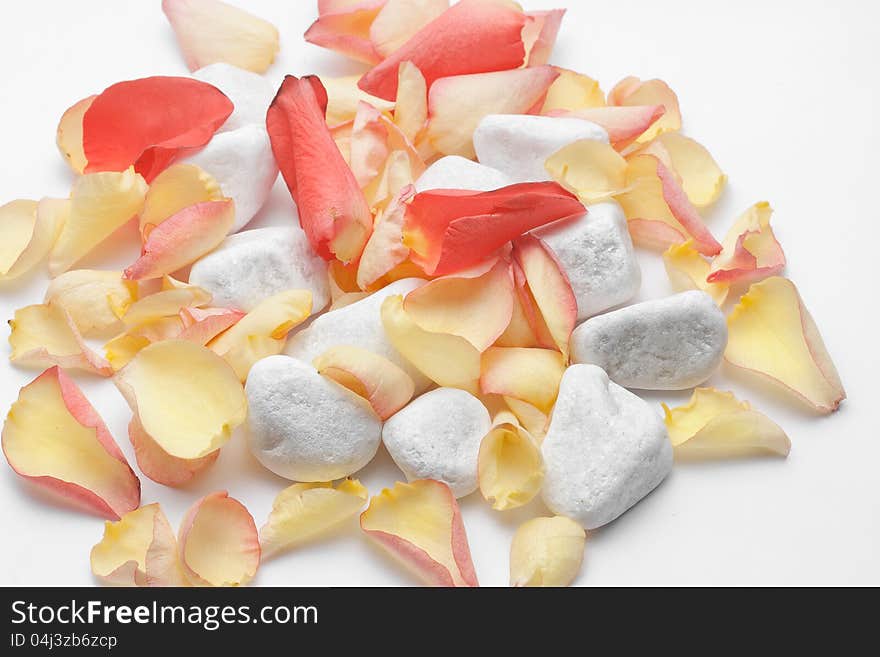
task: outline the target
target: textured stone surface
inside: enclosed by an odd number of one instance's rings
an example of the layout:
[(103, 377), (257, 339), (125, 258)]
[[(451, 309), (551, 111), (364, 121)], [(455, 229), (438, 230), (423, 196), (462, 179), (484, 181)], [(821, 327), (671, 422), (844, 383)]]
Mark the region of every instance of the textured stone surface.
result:
[(542, 448), (546, 470), (542, 492), (545, 503), (556, 514), (567, 516), (589, 529), (597, 528), (614, 520), (653, 490), (671, 471), (673, 463), (672, 450), (665, 426), (658, 412), (638, 397), (610, 381), (604, 371), (592, 365), (573, 365), (566, 370), (561, 383), (558, 398)]
[(425, 170), (415, 183), (415, 190), (419, 192), (435, 189), (458, 189), (478, 191), (489, 191), (510, 185), (512, 181), (501, 172), (460, 156), (447, 156), (439, 159)]
[(727, 341), (727, 324), (723, 314), (708, 294), (701, 291), (689, 291), (661, 299), (643, 302), (592, 318), (577, 327), (571, 337), (572, 362), (594, 364), (604, 369), (612, 380), (624, 387), (659, 390), (676, 390), (694, 387), (705, 381), (720, 364)]
[(264, 126), (267, 109), (274, 97), (275, 90), (265, 77), (226, 63), (214, 63), (195, 71), (192, 77), (217, 87), (221, 91), (233, 102), (234, 110), (217, 132), (232, 131), (247, 125), (257, 125)]

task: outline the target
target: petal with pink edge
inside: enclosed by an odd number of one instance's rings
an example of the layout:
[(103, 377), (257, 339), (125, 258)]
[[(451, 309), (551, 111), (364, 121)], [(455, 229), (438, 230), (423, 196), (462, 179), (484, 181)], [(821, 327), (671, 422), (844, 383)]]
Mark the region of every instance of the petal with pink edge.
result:
[(608, 95), (608, 104), (616, 106), (663, 106), (665, 110), (663, 116), (653, 123), (650, 128), (637, 138), (637, 143), (647, 144), (660, 134), (680, 130), (682, 122), (678, 99), (673, 90), (662, 80), (655, 79), (643, 81), (635, 77), (628, 77), (618, 83)]
[(627, 161), (610, 145), (594, 139), (584, 139), (569, 144), (552, 154), (545, 162), (545, 169), (550, 176), (566, 189), (575, 194), (585, 203), (594, 203), (606, 200), (624, 191), (627, 183)]
[(380, 62), (381, 58), (370, 38), (370, 27), (387, 0), (355, 0), (347, 3), (335, 3), (319, 2), (319, 16), (305, 32), (304, 37), (307, 42), (332, 50), (367, 64), (374, 65)]
[(390, 56), (401, 47), (415, 34), (425, 26), (439, 16), (449, 8), (449, 0), (387, 0), (370, 26), (369, 31), (369, 38), (380, 57), (384, 58)]
[(151, 229), (180, 211), (195, 204), (208, 201), (217, 201), (223, 198), (219, 183), (209, 174), (194, 164), (180, 163), (171, 166), (158, 175), (152, 182), (145, 196), (143, 208), (139, 216), (139, 230), (144, 242)]
[(403, 231), (407, 205), (414, 195), (414, 189), (411, 185), (404, 187), (388, 205), (376, 218), (373, 231), (363, 251), (357, 270), (357, 286), (361, 289), (367, 289), (409, 258), (410, 250), (403, 244)]
[(526, 52), (526, 66), (539, 66), (548, 64), (566, 9), (557, 9), (553, 10), (526, 12), (526, 23), (523, 29), (523, 39)]
[(143, 428), (136, 416), (130, 420), (128, 427), (129, 438), (135, 452), (135, 456), (138, 466), (145, 476), (156, 482), (169, 487), (179, 487), (187, 484), (197, 475), (212, 465), (218, 458), (220, 450), (215, 450), (202, 457), (190, 459), (185, 459), (172, 456), (162, 449)]
[(59, 235), (69, 213), (70, 202), (66, 200), (45, 198), (38, 202), (27, 200), (15, 200), (0, 207), (0, 225), (2, 232), (0, 243), (0, 281), (15, 279), (29, 272), (46, 257)]
[(705, 147), (694, 140), (677, 132), (668, 132), (660, 135), (642, 151), (655, 155), (671, 170), (675, 172), (687, 197), (696, 208), (704, 208), (714, 204), (720, 196), (727, 181), (727, 177), (721, 170), (717, 163)]
[(722, 242), (722, 251), (712, 262), (706, 279), (709, 284), (730, 283), (751, 283), (781, 273), (786, 263), (786, 258), (770, 224), (773, 211), (768, 202), (759, 202), (751, 207), (736, 220)]
[(619, 151), (623, 150), (650, 129), (664, 114), (666, 109), (661, 105), (645, 106), (614, 106), (585, 108), (572, 111), (554, 110), (546, 113), (552, 116), (570, 116), (584, 119), (599, 125), (608, 133), (611, 144)]
[(71, 270), (50, 281), (45, 296), (44, 301), (64, 308), (70, 315), (80, 333), (85, 336), (103, 333), (119, 324), (120, 320), (137, 298), (138, 291), (135, 283), (123, 280), (121, 271), (87, 270)]
[(87, 163), (83, 147), (83, 118), (96, 96), (92, 95), (80, 100), (65, 111), (62, 115), (56, 130), (56, 144), (61, 154), (74, 173), (83, 174)]
[(534, 348), (500, 347), (492, 347), (482, 354), (480, 386), (483, 394), (497, 394), (527, 402), (538, 408), (545, 414), (549, 413), (555, 403), (560, 382), (565, 369), (565, 362), (561, 353), (554, 350)]
[(551, 115), (563, 115), (569, 112), (581, 111), (591, 108), (604, 108), (606, 104), (605, 95), (597, 81), (586, 75), (571, 70), (555, 67), (558, 76), (548, 89), (540, 114)]
[(683, 243), (671, 245), (663, 254), (663, 259), (666, 270), (673, 287), (676, 291), (683, 291), (697, 289), (708, 293), (719, 306), (723, 305), (729, 293), (729, 285), (725, 282), (707, 282), (710, 270), (710, 263), (693, 247), (693, 239)]

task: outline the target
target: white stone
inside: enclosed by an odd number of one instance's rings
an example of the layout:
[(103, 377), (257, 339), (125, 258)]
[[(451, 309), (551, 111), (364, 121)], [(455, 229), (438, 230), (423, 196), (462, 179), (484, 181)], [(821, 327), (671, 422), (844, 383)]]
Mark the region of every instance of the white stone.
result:
[(551, 155), (565, 146), (579, 140), (588, 139), (609, 142), (608, 134), (603, 128), (586, 120), (569, 117), (552, 117), (532, 115), (512, 115), (494, 114), (483, 117), (474, 132), (473, 142), (478, 161), (507, 175), (515, 183), (545, 181), (551, 179), (545, 168), (545, 162)]
[(657, 390), (677, 390), (691, 388), (704, 382), (720, 364), (727, 342), (727, 324), (723, 314), (709, 295), (701, 291), (688, 291), (661, 299), (643, 302), (589, 319), (574, 330), (571, 339), (572, 362), (596, 364), (605, 370), (613, 381), (624, 387)]
[(454, 155), (440, 158), (426, 169), (414, 184), (416, 192), (421, 192), (433, 189), (457, 189), (477, 191), (489, 191), (507, 186), (514, 182), (501, 172), (463, 157)]
[(267, 110), (275, 95), (275, 90), (265, 78), (255, 73), (224, 63), (214, 63), (195, 71), (192, 77), (216, 87), (232, 101), (234, 109), (218, 132), (232, 131), (247, 125), (257, 125), (264, 126)]
[(491, 419), (485, 406), (470, 393), (454, 388), (437, 388), (417, 398), (386, 421), (382, 433), (383, 441), (392, 458), (410, 482), (419, 479), (434, 479), (446, 483), (456, 497), (464, 497), (478, 488), (478, 458), (481, 441), (491, 428)]
[(385, 299), (396, 294), (405, 295), (425, 282), (421, 279), (409, 278), (397, 281), (352, 304), (328, 312), (318, 317), (306, 328), (292, 335), (285, 349), (286, 354), (310, 364), (314, 358), (334, 346), (345, 345), (357, 346), (385, 357), (403, 369), (413, 378), (417, 393), (426, 389), (430, 383), (428, 379), (398, 352), (387, 339), (381, 319), (381, 306)]
[(534, 231), (533, 234), (543, 239), (554, 252), (568, 275), (578, 304), (578, 321), (585, 319), (628, 301), (637, 295), (641, 282), (641, 272), (622, 208), (614, 201), (589, 206), (587, 215), (553, 223)]
[(251, 310), (263, 299), (289, 289), (306, 289), (312, 292), (312, 310), (315, 314), (328, 304), (330, 296), (326, 262), (314, 253), (303, 230), (297, 226), (281, 226), (249, 230), (227, 237), (217, 249), (195, 262), (190, 271), (189, 282), (203, 288), (213, 295), (212, 304), (217, 306), (232, 307), (246, 312)]
[(245, 388), (249, 406), (246, 430), (249, 447), (254, 456), (268, 469), (282, 477), (300, 482), (329, 481), (348, 476), (359, 470), (373, 459), (381, 440), (381, 422), (364, 399), (319, 374), (313, 367), (290, 357), (279, 355), (259, 360), (250, 371)]
[(569, 517), (589, 529), (597, 528), (614, 520), (652, 491), (671, 471), (673, 463), (672, 449), (664, 423), (659, 414), (644, 401), (611, 381), (602, 369), (591, 365), (572, 365), (564, 374), (548, 431), (542, 444), (545, 472), (542, 492), (545, 503), (556, 514)]
[(231, 198), (235, 201), (235, 218), (231, 233), (236, 232), (245, 226), (265, 204), (278, 173), (268, 134), (262, 125), (248, 125), (232, 131), (217, 133), (205, 147), (180, 161), (197, 165), (216, 179), (224, 196)]

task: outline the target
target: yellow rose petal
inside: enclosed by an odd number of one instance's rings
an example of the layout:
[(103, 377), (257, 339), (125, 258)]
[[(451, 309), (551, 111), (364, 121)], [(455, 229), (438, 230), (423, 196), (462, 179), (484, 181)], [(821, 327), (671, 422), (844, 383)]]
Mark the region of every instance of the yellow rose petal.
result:
[(559, 587), (568, 586), (577, 576), (582, 564), (586, 536), (582, 527), (570, 519), (560, 516), (535, 518), (526, 522), (517, 529), (512, 542), (510, 557), (510, 585), (518, 587)]
[(478, 461), (478, 478), (481, 494), (494, 509), (501, 511), (519, 507), (531, 501), (540, 490), (544, 474), (543, 461), (539, 444), (526, 430), (521, 427), (512, 413), (503, 411), (494, 418), (493, 427), (481, 442)]

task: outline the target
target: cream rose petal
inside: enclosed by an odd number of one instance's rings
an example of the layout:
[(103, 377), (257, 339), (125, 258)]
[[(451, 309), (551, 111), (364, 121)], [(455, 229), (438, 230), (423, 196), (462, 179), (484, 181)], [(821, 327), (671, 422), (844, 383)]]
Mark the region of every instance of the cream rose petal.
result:
[(481, 494), (494, 509), (501, 511), (517, 508), (531, 501), (540, 490), (544, 473), (543, 461), (538, 443), (525, 429), (521, 427), (513, 414), (505, 410), (495, 416), (492, 429), (482, 440), (478, 460), (478, 478)]
[(70, 315), (81, 334), (87, 336), (99, 334), (119, 324), (120, 320), (137, 297), (137, 284), (123, 280), (121, 271), (89, 270), (71, 270), (50, 281), (44, 301), (64, 308)]
[(517, 529), (512, 542), (510, 556), (510, 585), (518, 587), (557, 587), (568, 586), (576, 578), (582, 563), (586, 537), (584, 530), (579, 524), (563, 516), (535, 518), (526, 522)]

